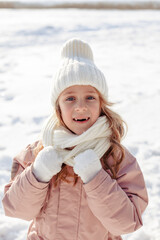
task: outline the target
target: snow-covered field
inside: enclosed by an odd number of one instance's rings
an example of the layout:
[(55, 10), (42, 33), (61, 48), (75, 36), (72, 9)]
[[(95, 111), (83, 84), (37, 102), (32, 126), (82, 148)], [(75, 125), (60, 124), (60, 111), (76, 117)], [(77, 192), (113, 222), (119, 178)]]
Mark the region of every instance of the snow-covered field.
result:
[[(137, 158), (144, 174), (148, 190), (150, 202), (148, 208), (143, 216), (144, 226), (139, 230), (132, 234), (124, 236), (124, 240), (160, 240), (160, 140), (160, 66), (160, 11), (105, 11), (71, 10), (0, 10), (0, 198), (3, 198), (3, 187), (9, 180), (12, 157), (29, 143), (35, 141), (38, 137), (43, 123), (45, 119), (49, 114), (51, 110), (50, 101), (50, 85), (59, 60), (59, 51), (62, 44), (71, 37), (79, 37), (89, 42), (92, 47), (97, 65), (105, 73), (109, 87), (110, 101), (117, 103), (114, 108), (119, 112), (128, 124), (129, 129), (128, 134), (123, 143)], [(1, 202), (0, 205), (0, 240), (24, 240), (29, 223), (21, 220), (5, 217)]]

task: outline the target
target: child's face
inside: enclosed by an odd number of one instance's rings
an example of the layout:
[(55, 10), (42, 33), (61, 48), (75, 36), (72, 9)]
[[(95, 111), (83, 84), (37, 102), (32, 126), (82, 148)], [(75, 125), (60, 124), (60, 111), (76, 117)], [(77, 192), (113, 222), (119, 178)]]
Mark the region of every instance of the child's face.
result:
[(61, 112), (61, 116), (63, 121), (68, 128), (73, 132), (78, 135), (80, 135), (94, 124), (100, 115), (100, 108), (101, 110), (99, 95), (95, 88), (89, 85), (85, 86), (79, 85), (74, 85), (64, 90), (59, 97), (58, 101)]

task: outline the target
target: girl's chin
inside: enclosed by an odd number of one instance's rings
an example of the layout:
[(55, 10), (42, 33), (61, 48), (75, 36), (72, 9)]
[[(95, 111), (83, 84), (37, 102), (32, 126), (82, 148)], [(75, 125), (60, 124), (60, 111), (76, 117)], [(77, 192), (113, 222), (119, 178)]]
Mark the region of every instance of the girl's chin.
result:
[(80, 135), (89, 129), (87, 128), (83, 129), (73, 130), (74, 131), (71, 130), (74, 134), (79, 135)]
[(91, 125), (91, 121), (90, 123), (85, 124), (87, 123), (80, 123), (75, 125), (74, 123), (73, 126), (72, 125), (70, 129), (68, 125), (67, 128), (73, 133), (77, 135), (80, 135), (89, 129), (93, 124), (93, 122)]

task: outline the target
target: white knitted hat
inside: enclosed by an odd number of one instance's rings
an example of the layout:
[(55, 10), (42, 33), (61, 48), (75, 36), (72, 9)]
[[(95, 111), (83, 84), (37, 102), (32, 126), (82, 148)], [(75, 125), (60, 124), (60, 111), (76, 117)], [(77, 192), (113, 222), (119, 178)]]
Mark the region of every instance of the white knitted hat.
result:
[[(94, 63), (92, 50), (89, 45), (85, 42), (77, 38), (73, 38), (66, 42), (62, 48), (61, 53), (61, 59), (60, 66), (53, 80), (51, 95), (51, 102), (55, 111), (55, 104), (58, 98), (62, 91), (71, 86), (76, 85), (90, 85), (94, 87), (101, 93), (103, 98), (106, 100), (108, 99), (108, 89), (107, 85), (106, 80), (103, 73), (98, 69)], [(58, 122), (58, 120), (54, 112), (47, 120), (43, 127), (42, 134), (42, 141), (44, 146), (53, 145), (53, 132)]]
[(52, 92), (51, 99), (53, 106), (55, 106), (55, 103), (62, 91), (68, 87), (75, 85), (90, 85), (94, 87), (101, 93), (103, 97), (107, 100), (108, 96), (108, 89), (106, 81), (103, 73), (98, 69), (94, 63), (92, 50), (91, 49), (89, 45), (85, 42), (75, 38), (66, 42), (62, 48), (61, 55), (61, 61), (60, 66), (57, 72), (53, 82)]

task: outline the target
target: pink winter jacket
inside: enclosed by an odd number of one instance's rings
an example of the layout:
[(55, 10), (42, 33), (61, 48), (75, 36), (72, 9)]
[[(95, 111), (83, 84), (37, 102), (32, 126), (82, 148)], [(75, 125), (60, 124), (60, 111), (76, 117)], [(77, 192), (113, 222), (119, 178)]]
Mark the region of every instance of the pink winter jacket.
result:
[[(32, 220), (31, 224), (28, 231), (28, 240), (118, 240), (122, 239), (120, 235), (132, 232), (136, 230), (142, 226), (142, 214), (146, 207), (148, 202), (148, 198), (143, 176), (136, 159), (126, 150), (124, 159), (118, 172), (117, 180), (111, 179), (109, 171), (106, 171), (102, 168), (98, 174), (87, 184), (83, 184), (82, 180), (79, 177), (77, 184), (73, 187), (73, 177), (67, 177), (72, 183), (62, 181), (54, 188), (55, 175), (49, 183), (38, 182), (32, 173), (32, 164), (35, 158), (33, 152), (37, 142), (29, 146), (14, 158), (13, 165), (17, 172), (15, 177), (5, 187), (5, 194), (3, 200), (4, 211), (7, 216), (23, 219), (28, 221)], [(67, 166), (70, 173), (74, 174), (72, 167)]]

